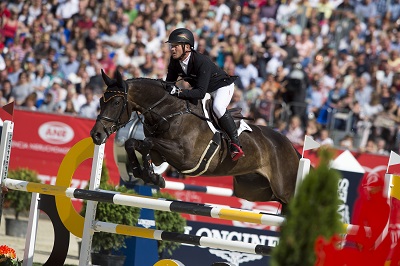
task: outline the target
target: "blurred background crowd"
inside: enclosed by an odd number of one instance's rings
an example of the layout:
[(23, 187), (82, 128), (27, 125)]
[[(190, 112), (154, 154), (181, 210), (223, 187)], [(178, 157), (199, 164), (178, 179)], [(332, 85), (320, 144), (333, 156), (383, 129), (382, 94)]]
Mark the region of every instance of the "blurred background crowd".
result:
[(400, 132), (400, 0), (260, 0), (248, 1), (212, 0), (208, 1), (170, 0), (2, 0), (0, 4), (0, 107), (14, 100), (16, 108), (97, 118), (98, 100), (104, 89), (101, 68), (111, 77), (119, 70), (125, 79), (140, 77), (164, 79), (170, 56), (169, 47), (165, 42), (173, 28), (185, 27), (193, 31), (196, 39), (195, 48), (198, 52), (209, 55), (215, 63), (231, 75), (237, 76), (235, 92), (230, 106), (242, 108), (243, 115), (254, 118), (253, 123), (270, 126), (286, 135), (295, 144), (302, 146), (305, 134), (311, 135), (323, 144), (365, 152), (387, 154), (391, 150), (399, 152)]

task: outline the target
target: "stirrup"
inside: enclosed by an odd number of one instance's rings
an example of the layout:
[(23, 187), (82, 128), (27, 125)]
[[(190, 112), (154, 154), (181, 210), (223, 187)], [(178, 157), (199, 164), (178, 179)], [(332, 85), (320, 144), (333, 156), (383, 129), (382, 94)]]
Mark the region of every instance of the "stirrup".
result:
[(233, 145), (236, 150), (234, 151), (231, 150), (231, 155), (232, 161), (236, 161), (240, 158), (244, 156), (244, 153), (240, 146), (234, 143), (231, 143), (231, 147)]

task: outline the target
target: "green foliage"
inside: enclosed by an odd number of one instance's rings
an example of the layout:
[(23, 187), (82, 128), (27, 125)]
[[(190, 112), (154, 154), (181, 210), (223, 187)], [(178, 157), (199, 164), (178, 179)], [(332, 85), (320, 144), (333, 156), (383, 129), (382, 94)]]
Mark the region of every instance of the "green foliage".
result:
[(107, 185), (109, 181), (110, 177), (109, 175), (108, 168), (106, 166), (105, 162), (103, 162), (101, 174), (100, 185), (100, 187), (103, 186)]
[(15, 259), (3, 258), (5, 257), (0, 256), (0, 266), (21, 266), (23, 265), (23, 261), (22, 261)]
[[(24, 211), (29, 211), (31, 201), (32, 193), (24, 192), (26, 191), (9, 190), (7, 194), (5, 194), (5, 206), (12, 207), (15, 211), (15, 219), (18, 220), (20, 213)], [(42, 183), (38, 176), (37, 172), (26, 168), (17, 168), (8, 172), (8, 178), (25, 181), (37, 183)]]
[(329, 168), (329, 163), (332, 158), (332, 153), (328, 150), (321, 148), (319, 153), (320, 163), (315, 170), (311, 170), (302, 183), (299, 188), (298, 193), (289, 204), (289, 211), (286, 217), (286, 221), (281, 227), (281, 232), (279, 245), (273, 251), (271, 257), (271, 266), (287, 265), (296, 266), (311, 266), (315, 264), (316, 256), (314, 252), (314, 243), (318, 236), (323, 236), (327, 239), (335, 234), (343, 233), (343, 228), (338, 211), (338, 207), (341, 203), (338, 197), (338, 183), (341, 176), (338, 171)]
[[(186, 225), (186, 220), (178, 213), (170, 212), (155, 210), (156, 229), (171, 232), (184, 233), (184, 228)], [(168, 252), (169, 255), (172, 255), (172, 251), (179, 247), (180, 243), (173, 242), (167, 241), (158, 241), (158, 253), (160, 254), (163, 252)], [(176, 200), (173, 196), (167, 193), (158, 192), (152, 196), (159, 198), (163, 198), (171, 200)]]
[[(133, 226), (137, 223), (140, 213), (140, 209), (138, 208), (109, 203), (98, 202), (96, 212), (96, 219), (100, 221), (131, 226)], [(100, 253), (109, 253), (109, 255), (112, 251), (116, 251), (121, 248), (126, 247), (125, 242), (126, 236), (122, 235), (102, 232), (98, 232), (93, 235), (92, 246), (93, 250)], [(100, 189), (119, 192), (124, 193), (134, 194), (134, 191), (130, 190), (123, 186), (116, 187), (112, 185), (107, 183), (100, 184)], [(81, 212), (84, 216), (86, 209), (86, 203)]]
[[(136, 225), (140, 214), (140, 209), (138, 208), (109, 203), (98, 202), (96, 210), (96, 219), (100, 221), (131, 226)], [(92, 248), (95, 252), (111, 254), (112, 251), (116, 251), (122, 248), (126, 247), (125, 240), (127, 236), (116, 234), (101, 232), (93, 234), (92, 244)], [(100, 184), (99, 189), (113, 191), (124, 193), (135, 194), (133, 190), (130, 190), (123, 186), (114, 186), (108, 183), (109, 179), (109, 175), (107, 167), (103, 164)], [(81, 210), (80, 214), (85, 217), (87, 201), (84, 201), (82, 210)], [(86, 189), (88, 189), (87, 185)]]

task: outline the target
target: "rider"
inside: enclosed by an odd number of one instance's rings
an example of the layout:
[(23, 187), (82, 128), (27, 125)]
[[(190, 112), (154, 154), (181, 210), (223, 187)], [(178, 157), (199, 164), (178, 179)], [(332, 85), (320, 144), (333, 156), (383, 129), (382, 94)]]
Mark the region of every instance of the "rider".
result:
[(192, 86), (191, 90), (182, 90), (172, 87), (170, 93), (182, 99), (195, 100), (203, 99), (208, 92), (214, 97), (213, 110), (219, 119), (219, 123), (222, 128), (228, 135), (231, 140), (230, 150), (232, 160), (235, 161), (244, 155), (240, 143), (236, 126), (231, 114), (227, 111), (227, 107), (233, 95), (235, 77), (230, 76), (216, 65), (211, 60), (208, 56), (199, 53), (194, 50), (194, 37), (192, 32), (185, 28), (178, 28), (171, 32), (167, 41), (170, 45), (171, 56), (167, 74), (166, 81), (173, 82), (177, 80), (180, 75)]

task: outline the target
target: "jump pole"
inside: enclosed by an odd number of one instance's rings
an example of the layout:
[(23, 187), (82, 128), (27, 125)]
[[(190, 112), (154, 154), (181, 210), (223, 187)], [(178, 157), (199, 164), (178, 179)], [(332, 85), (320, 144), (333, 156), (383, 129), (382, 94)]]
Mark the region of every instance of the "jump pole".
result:
[(186, 184), (182, 182), (170, 181), (166, 181), (166, 184), (164, 189), (176, 190), (181, 191), (188, 191), (201, 192), (212, 195), (223, 196), (229, 197), (234, 195), (232, 194), (234, 194), (232, 189), (219, 187), (211, 186), (202, 186)]
[(177, 233), (160, 230), (149, 229), (138, 227), (95, 221), (93, 227), (95, 232), (105, 232), (124, 235), (144, 238), (188, 244), (210, 248), (215, 248), (260, 255), (267, 256), (271, 254), (272, 247), (264, 245), (255, 244), (238, 241), (233, 241), (208, 237)]
[[(116, 192), (100, 190), (95, 191), (37, 183), (11, 179), (7, 179), (5, 183), (8, 188), (15, 190), (58, 196), (65, 196), (69, 198), (73, 198), (91, 201), (96, 201), (135, 207), (153, 209), (162, 211), (175, 212), (231, 220), (259, 224), (279, 226), (282, 224), (285, 218), (281, 216), (269, 214), (265, 214), (252, 211), (230, 208), (222, 208), (198, 203), (184, 202), (172, 200), (149, 198), (151, 197), (138, 196), (123, 194)], [(344, 224), (347, 233), (353, 232), (356, 225)]]
[[(210, 186), (202, 186), (186, 184), (182, 182), (171, 181), (167, 181), (164, 189), (168, 189), (182, 191), (187, 191), (202, 192), (208, 194), (220, 196), (225, 196), (229, 197), (234, 195), (233, 189)], [(299, 161), (299, 165), (296, 180), (296, 186), (295, 193), (297, 193), (298, 188), (303, 180), (304, 180), (305, 176), (309, 174), (311, 166), (310, 160), (306, 158), (301, 158)]]
[[(98, 201), (92, 199), (88, 199), (87, 204), (85, 216), (84, 227), (80, 252), (79, 265), (83, 266), (88, 265), (90, 261), (91, 247), (92, 240), (94, 232), (93, 227), (95, 219), (97, 205)], [(105, 143), (100, 145), (95, 145), (93, 158), (92, 165), (91, 174), (89, 186), (89, 190), (95, 190), (99, 189), (101, 177), (101, 173), (102, 165), (104, 157), (104, 153)]]
[(1, 224), (2, 213), (4, 196), (3, 189), (5, 189), (6, 190), (4, 182), (7, 178), (11, 149), (14, 124), (12, 121), (5, 120), (3, 124), (1, 132), (0, 151), (0, 207), (0, 226)]
[(212, 206), (205, 204), (163, 199), (157, 199), (149, 197), (124, 194), (116, 192), (100, 190), (93, 191), (89, 190), (67, 187), (44, 184), (18, 180), (8, 178), (5, 182), (6, 186), (10, 189), (43, 194), (59, 196), (59, 195), (78, 199), (116, 204), (127, 206), (151, 209), (163, 211), (175, 212), (230, 220), (275, 226), (280, 226), (285, 218), (282, 216), (252, 211), (233, 208)]

